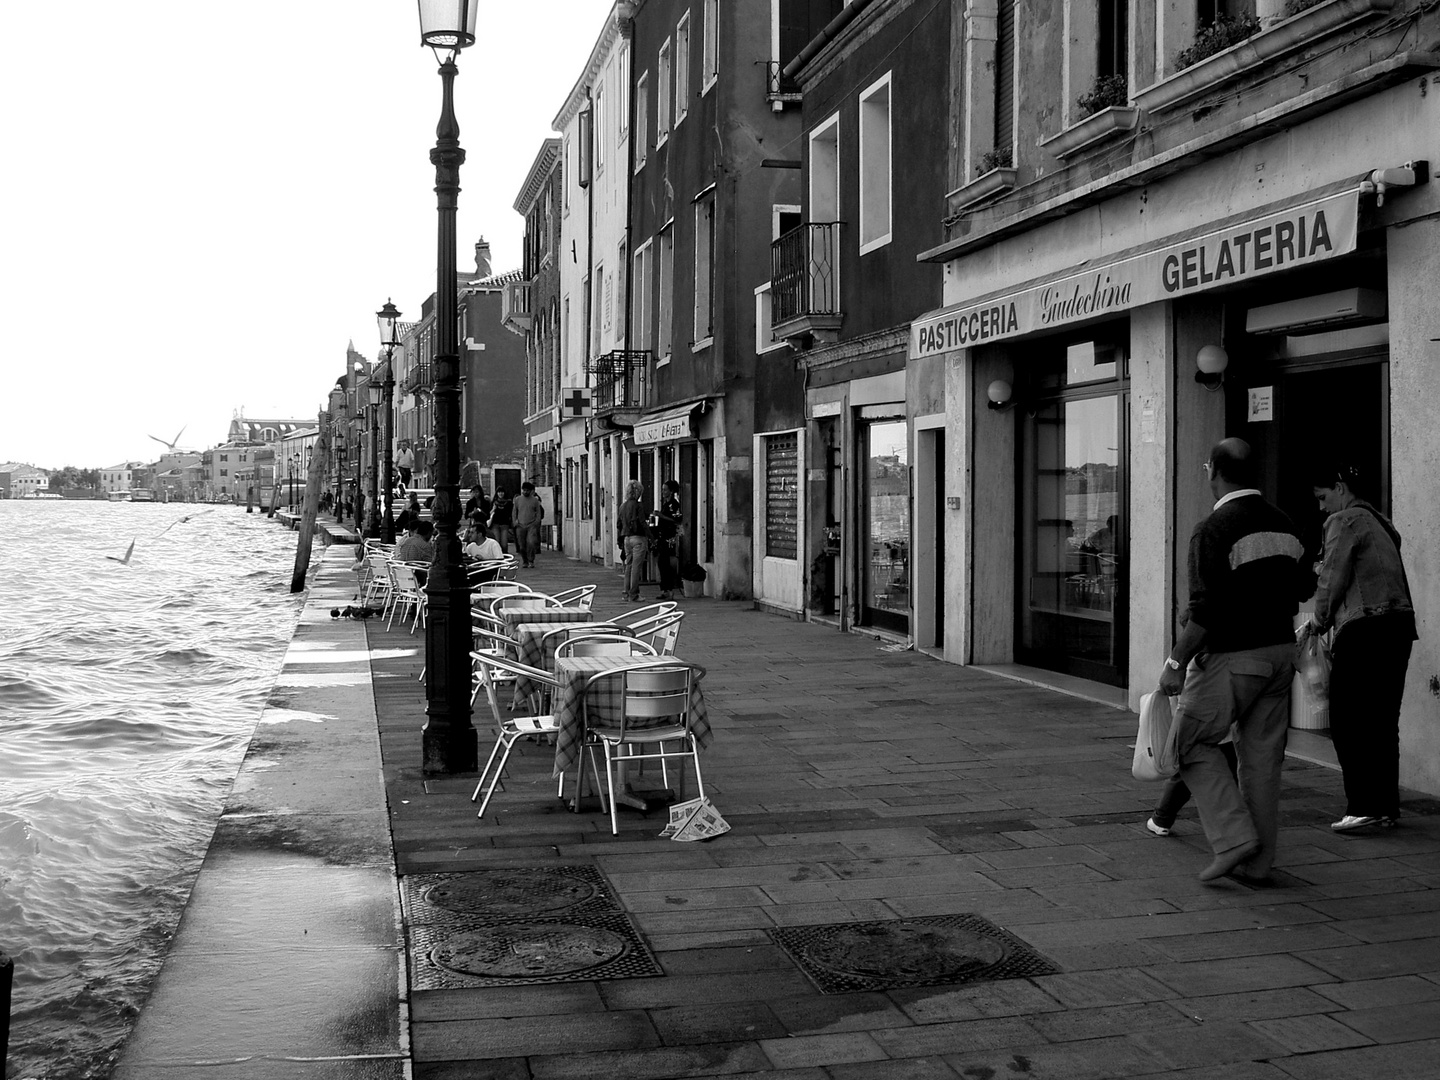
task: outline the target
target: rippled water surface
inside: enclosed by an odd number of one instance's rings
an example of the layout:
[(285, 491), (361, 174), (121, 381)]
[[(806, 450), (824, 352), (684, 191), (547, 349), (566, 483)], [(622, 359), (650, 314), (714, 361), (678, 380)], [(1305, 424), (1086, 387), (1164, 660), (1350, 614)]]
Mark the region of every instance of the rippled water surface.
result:
[[(237, 507), (0, 500), (5, 569), (0, 570), (0, 949), (16, 961), (9, 1077), (88, 1078), (105, 1076), (160, 963), (264, 700), (274, 684), (300, 603), (288, 592), (297, 534)], [(122, 556), (133, 538), (136, 546), (128, 566), (105, 556)]]

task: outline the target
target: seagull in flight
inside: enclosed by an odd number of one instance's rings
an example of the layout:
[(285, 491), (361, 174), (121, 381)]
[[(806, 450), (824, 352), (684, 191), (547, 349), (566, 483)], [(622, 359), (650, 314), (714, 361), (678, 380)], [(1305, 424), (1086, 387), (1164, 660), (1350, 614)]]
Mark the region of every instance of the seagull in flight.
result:
[(111, 561), (115, 561), (123, 565), (128, 565), (131, 559), (135, 545), (135, 541), (133, 538), (123, 557), (119, 557), (111, 555), (104, 556)]
[(206, 510), (186, 515), (174, 521), (158, 534), (157, 533), (155, 538), (162, 536), (176, 525), (190, 521), (193, 518), (213, 512), (213, 510)]
[(160, 443), (168, 448), (170, 452), (174, 453), (181, 437), (188, 424), (180, 430), (172, 441), (167, 441), (161, 438), (150, 435), (146, 436)]

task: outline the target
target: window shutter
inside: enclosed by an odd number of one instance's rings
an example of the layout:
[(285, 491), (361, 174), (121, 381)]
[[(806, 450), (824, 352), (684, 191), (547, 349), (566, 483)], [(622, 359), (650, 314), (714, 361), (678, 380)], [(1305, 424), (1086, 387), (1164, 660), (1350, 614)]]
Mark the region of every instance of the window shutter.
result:
[(1014, 144), (1014, 76), (1016, 8), (1014, 0), (999, 0), (997, 19), (994, 147), (999, 154), (1011, 150)]

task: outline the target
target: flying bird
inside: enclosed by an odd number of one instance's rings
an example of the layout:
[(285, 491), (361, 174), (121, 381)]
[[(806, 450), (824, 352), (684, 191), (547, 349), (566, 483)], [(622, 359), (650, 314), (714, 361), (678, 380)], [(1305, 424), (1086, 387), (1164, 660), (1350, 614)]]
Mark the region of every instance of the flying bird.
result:
[(190, 521), (193, 518), (213, 512), (213, 510), (206, 510), (186, 515), (174, 521), (158, 534), (157, 533), (155, 538), (162, 536), (176, 525)]
[(123, 557), (119, 557), (111, 555), (104, 556), (111, 561), (115, 561), (123, 565), (128, 565), (131, 559), (135, 545), (133, 538)]
[(185, 425), (172, 441), (167, 441), (161, 438), (151, 435), (146, 436), (164, 445), (173, 453), (175, 451), (181, 436), (188, 425)]

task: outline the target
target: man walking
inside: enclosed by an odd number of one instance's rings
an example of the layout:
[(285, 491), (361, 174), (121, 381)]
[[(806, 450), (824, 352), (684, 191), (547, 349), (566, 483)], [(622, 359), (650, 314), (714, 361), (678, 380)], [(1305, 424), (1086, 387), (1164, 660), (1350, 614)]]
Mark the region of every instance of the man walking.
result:
[[(1314, 574), (1305, 567), (1304, 548), (1287, 516), (1265, 500), (1254, 484), (1256, 472), (1249, 444), (1231, 437), (1215, 445), (1205, 466), (1216, 501), (1212, 513), (1197, 526), (1190, 540), (1188, 557), (1189, 603), (1181, 618), (1182, 632), (1160, 675), (1160, 691), (1181, 696), (1174, 720), (1181, 777), (1193, 795), (1215, 860), (1198, 875), (1205, 882), (1228, 874), (1249, 882), (1266, 880), (1275, 857), (1281, 772), (1289, 718), (1289, 701), (1295, 645), (1293, 623), (1299, 600), (1314, 592)], [(1238, 769), (1238, 785), (1219, 746), (1233, 727)]]
[(543, 503), (536, 493), (535, 484), (527, 480), (522, 485), (521, 495), (514, 501), (512, 512), (518, 550), (524, 567), (533, 567), (540, 548), (540, 530), (544, 515)]

